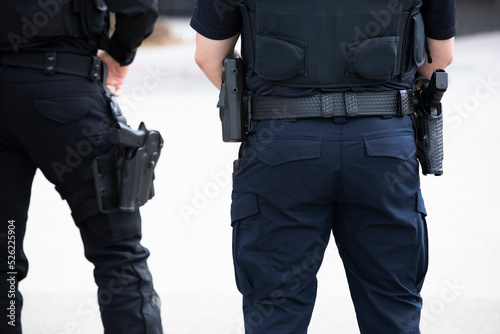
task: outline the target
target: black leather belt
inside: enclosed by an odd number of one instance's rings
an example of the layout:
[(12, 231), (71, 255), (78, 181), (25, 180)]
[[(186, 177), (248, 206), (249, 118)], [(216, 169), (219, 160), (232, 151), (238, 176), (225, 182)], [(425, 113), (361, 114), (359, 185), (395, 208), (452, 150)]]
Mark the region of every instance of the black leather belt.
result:
[(314, 118), (349, 117), (374, 116), (404, 116), (413, 114), (414, 110), (413, 97), (414, 91), (400, 90), (402, 91), (372, 92), (352, 92), (322, 93), (311, 96), (303, 97), (287, 97), (263, 96), (249, 95), (249, 105), (251, 112), (251, 121), (274, 119)]
[(31, 53), (7, 54), (0, 54), (0, 64), (11, 66), (27, 68), (32, 69), (41, 70), (48, 74), (53, 74), (57, 73), (74, 75), (90, 79), (96, 81), (104, 81), (107, 72), (105, 63), (95, 56), (85, 56), (66, 53), (44, 52), (29, 52)]

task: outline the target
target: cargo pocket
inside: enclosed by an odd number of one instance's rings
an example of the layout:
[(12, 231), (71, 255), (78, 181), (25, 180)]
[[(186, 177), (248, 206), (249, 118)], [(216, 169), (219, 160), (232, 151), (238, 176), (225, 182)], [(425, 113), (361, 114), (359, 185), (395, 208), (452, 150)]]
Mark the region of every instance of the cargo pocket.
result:
[(255, 244), (260, 238), (254, 234), (256, 226), (248, 225), (244, 228), (240, 225), (245, 219), (247, 224), (252, 224), (247, 219), (259, 213), (257, 198), (256, 194), (252, 193), (232, 193), (231, 216), (231, 224), (233, 228), (233, 258), (236, 282), (238, 289), (244, 296), (248, 296), (254, 292), (254, 288), (250, 282), (249, 277), (247, 273), (254, 267), (252, 274), (257, 275), (263, 270), (265, 270), (266, 265), (262, 266), (258, 265), (258, 258), (251, 258), (255, 256), (255, 252), (247, 252), (246, 250), (259, 248)]
[(47, 118), (62, 124), (68, 123), (79, 119), (89, 112), (91, 108), (91, 99), (87, 96), (79, 96), (77, 97), (60, 97), (34, 100), (34, 104), (38, 112)]
[(384, 37), (368, 39), (361, 42), (351, 43), (347, 46), (348, 55), (347, 59), (348, 63), (346, 76), (360, 76), (367, 79), (378, 81), (386, 81), (392, 79), (395, 75), (397, 63), (397, 55), (399, 36), (393, 36), (391, 37)]
[(257, 35), (256, 39), (257, 53), (255, 68), (255, 72), (262, 78), (266, 80), (272, 80), (277, 81), (284, 80), (298, 76), (305, 76), (305, 56), (307, 43), (300, 41), (282, 37), (265, 36)]
[(368, 156), (378, 157), (391, 157), (403, 160), (405, 161), (409, 159), (413, 156), (415, 156), (416, 150), (415, 142), (413, 135), (405, 135), (403, 136), (392, 136), (373, 138), (366, 138), (365, 141), (366, 152)]
[(428, 268), (429, 263), (428, 260), (428, 235), (426, 219), (427, 213), (425, 207), (423, 198), (421, 194), (421, 190), (419, 189), (416, 195), (416, 209), (419, 216), (416, 218), (422, 221), (417, 225), (421, 227), (421, 237), (423, 242), (422, 249), (419, 256), (417, 260), (417, 264), (416, 287), (417, 290), (419, 293), (423, 285), (424, 281)]
[(319, 158), (321, 150), (321, 141), (293, 140), (274, 140), (264, 144), (257, 144), (256, 151), (256, 157), (261, 161), (270, 166), (275, 166), (289, 162), (302, 160)]

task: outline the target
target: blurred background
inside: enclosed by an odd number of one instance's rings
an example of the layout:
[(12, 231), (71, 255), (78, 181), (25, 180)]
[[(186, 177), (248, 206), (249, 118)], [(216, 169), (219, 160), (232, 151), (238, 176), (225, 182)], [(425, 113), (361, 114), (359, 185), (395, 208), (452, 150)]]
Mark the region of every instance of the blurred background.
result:
[[(195, 6), (196, 0), (159, 0), (162, 15), (153, 34), (141, 48), (130, 72), (120, 104), (131, 126), (136, 129), (141, 120), (149, 127), (161, 131), (165, 142), (156, 175), (156, 197), (141, 209), (143, 220), (143, 244), (152, 251), (149, 263), (157, 290), (163, 302), (162, 312), (165, 334), (243, 334), (241, 297), (235, 287), (231, 253), (231, 230), (229, 218), (232, 162), (237, 157), (238, 145), (223, 143), (216, 104), (219, 94), (194, 63), (195, 33), (189, 26), (189, 18)], [(422, 294), (424, 298), (421, 326), (422, 334), (500, 334), (500, 291), (497, 287), (500, 276), (500, 219), (497, 208), (500, 198), (499, 148), (500, 100), (500, 0), (458, 0), (458, 31), (455, 61), (449, 68), (450, 86), (443, 101), (445, 112), (445, 173), (442, 177), (422, 176), (422, 189), (429, 215), (427, 219), (430, 239), (430, 268)], [(78, 231), (70, 217), (70, 211), (49, 182), (38, 172), (34, 182), (25, 247), (31, 265), (28, 277), (19, 285), (25, 300), (23, 316), (24, 332), (28, 334), (102, 334), (91, 264), (85, 260)], [(310, 328), (309, 334), (359, 334), (343, 268), (335, 247), (331, 242), (319, 275), (318, 297)]]

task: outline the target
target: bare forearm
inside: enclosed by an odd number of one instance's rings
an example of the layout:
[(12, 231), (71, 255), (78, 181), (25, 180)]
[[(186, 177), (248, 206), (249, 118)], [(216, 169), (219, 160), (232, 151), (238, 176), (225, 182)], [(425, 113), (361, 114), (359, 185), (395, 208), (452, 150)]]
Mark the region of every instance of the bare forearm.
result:
[(427, 38), (427, 42), (429, 47), (432, 60), (430, 64), (427, 58), (425, 62), (418, 70), (419, 75), (425, 77), (430, 78), (435, 70), (439, 68), (444, 69), (451, 64), (453, 58), (454, 42), (454, 38), (446, 40), (436, 40)]
[(239, 34), (225, 40), (214, 40), (208, 39), (197, 33), (195, 60), (200, 68), (211, 82), (220, 90), (222, 81), (221, 79), (223, 62), (225, 58), (234, 54), (235, 53), (234, 48), (239, 36)]
[(216, 88), (220, 90), (221, 88), (222, 83), (221, 76), (223, 64), (222, 61), (220, 62), (197, 62), (198, 65), (205, 75), (212, 83)]

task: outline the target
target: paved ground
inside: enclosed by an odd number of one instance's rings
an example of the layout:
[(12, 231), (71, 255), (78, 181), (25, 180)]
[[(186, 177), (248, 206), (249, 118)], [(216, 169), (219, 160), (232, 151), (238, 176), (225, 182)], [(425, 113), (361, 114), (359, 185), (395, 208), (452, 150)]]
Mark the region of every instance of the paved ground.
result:
[[(239, 146), (222, 142), (216, 102), (218, 93), (193, 63), (194, 33), (186, 28), (187, 20), (172, 21), (172, 32), (184, 42), (175, 45), (142, 49), (132, 70), (121, 103), (130, 123), (136, 127), (140, 120), (163, 133), (165, 144), (158, 170), (156, 183), (157, 197), (143, 209), (144, 243), (151, 251), (150, 265), (157, 289), (162, 299), (165, 332), (169, 334), (242, 334), (241, 303), (233, 278), (229, 217), (230, 191), (230, 166)], [(500, 334), (500, 266), (499, 255), (500, 219), (497, 214), (500, 197), (499, 151), (500, 137), (497, 127), (500, 122), (500, 33), (458, 38), (455, 62), (450, 69), (450, 88), (445, 98), (446, 118), (446, 147), (445, 176), (422, 177), (422, 187), (429, 215), (428, 221), (432, 255), (428, 277), (423, 292), (425, 303), (421, 328), (424, 334)], [(25, 249), (30, 261), (30, 275), (20, 285), (25, 298), (23, 317), (25, 333), (36, 334), (102, 333), (96, 301), (91, 265), (85, 260), (78, 232), (70, 219), (69, 210), (48, 182), (39, 173), (35, 181)], [(319, 275), (319, 295), (309, 333), (314, 334), (334, 333), (343, 334), (358, 333), (342, 266), (335, 249), (331, 246)]]

